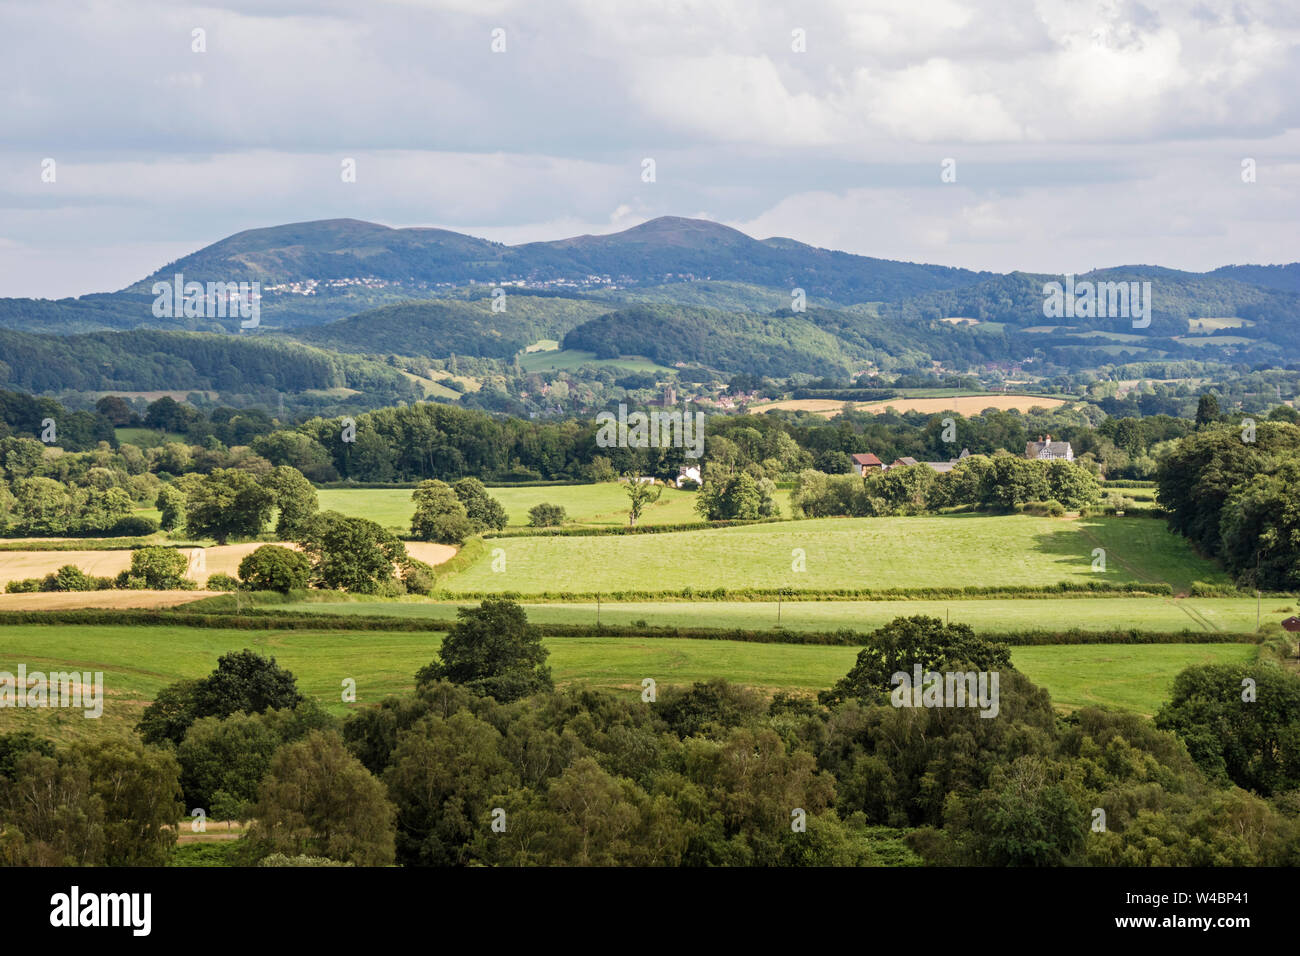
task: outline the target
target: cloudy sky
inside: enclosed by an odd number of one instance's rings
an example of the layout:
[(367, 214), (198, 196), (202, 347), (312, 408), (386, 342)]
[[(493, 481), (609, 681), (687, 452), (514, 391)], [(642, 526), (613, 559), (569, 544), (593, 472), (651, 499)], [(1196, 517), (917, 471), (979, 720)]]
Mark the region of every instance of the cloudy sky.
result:
[[(509, 242), (613, 231), (664, 214), (712, 218), (761, 238), (778, 235), (867, 255), (985, 269), (1060, 272), (1137, 262), (1200, 270), (1224, 264), (1300, 260), (1300, 7), (1292, 0), (1200, 0), (1146, 5), (1128, 0), (370, 0), (234, 0), (190, 7), (172, 0), (4, 0), (0, 13), (0, 296), (55, 297), (121, 288), (172, 259), (242, 229), (310, 219), (353, 217), (399, 226), (431, 224)], [(343, 182), (344, 160), (356, 161), (356, 182)], [(645, 159), (655, 160), (655, 182), (642, 181)], [(952, 160), (956, 181), (943, 182), (944, 160)]]

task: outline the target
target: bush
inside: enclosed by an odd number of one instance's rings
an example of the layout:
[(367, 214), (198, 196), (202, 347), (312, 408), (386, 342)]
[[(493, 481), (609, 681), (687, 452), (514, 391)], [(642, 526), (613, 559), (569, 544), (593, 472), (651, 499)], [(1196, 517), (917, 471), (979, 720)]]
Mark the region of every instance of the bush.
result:
[(29, 578), (9, 582), (6, 588), (6, 593), (35, 593), (41, 590), (42, 579), (38, 578)]
[(282, 853), (274, 853), (260, 860), (257, 865), (261, 867), (352, 867), (353, 863), (333, 860), (323, 857), (310, 856), (301, 854), (292, 856), (288, 856)]
[(308, 556), (292, 549), (275, 545), (264, 545), (259, 547), (241, 561), (238, 571), (240, 579), (251, 589), (276, 591), (287, 593), (291, 590), (306, 588), (309, 584), (312, 566)]
[(144, 516), (132, 515), (119, 520), (108, 530), (107, 535), (112, 537), (133, 536), (149, 536), (159, 531), (160, 525), (158, 521), (152, 518)]
[(227, 591), (233, 591), (239, 589), (240, 585), (239, 579), (223, 572), (218, 572), (208, 576), (205, 586), (206, 590)]
[(53, 590), (68, 592), (78, 592), (96, 590), (96, 585), (94, 579), (73, 565), (64, 565), (53, 575), (55, 586)]
[(436, 586), (436, 575), (432, 566), (420, 560), (408, 557), (404, 564), (402, 580), (407, 592), (412, 594), (425, 595), (432, 593)]
[[(142, 579), (144, 589), (161, 590), (192, 589), (195, 585), (184, 577), (189, 565), (185, 554), (176, 549), (163, 546), (148, 546), (137, 550), (132, 553), (130, 570), (119, 575), (120, 582), (125, 574), (128, 583), (131, 579)], [(129, 582), (127, 587), (134, 588)]]
[(529, 510), (529, 526), (534, 527), (548, 527), (562, 525), (567, 519), (567, 513), (565, 508), (556, 504), (543, 503), (535, 506)]

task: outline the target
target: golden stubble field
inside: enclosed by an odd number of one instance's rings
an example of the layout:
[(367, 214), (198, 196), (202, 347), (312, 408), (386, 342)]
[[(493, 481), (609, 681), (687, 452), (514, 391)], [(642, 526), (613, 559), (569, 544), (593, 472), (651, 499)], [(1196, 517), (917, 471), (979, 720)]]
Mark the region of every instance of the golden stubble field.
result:
[[(1035, 407), (1049, 409), (1067, 404), (1066, 400), (1018, 395), (991, 394), (948, 398), (903, 398), (872, 402), (849, 402), (855, 410), (879, 413), (891, 408), (899, 412), (915, 411), (930, 414), (949, 411), (968, 417), (987, 409), (1027, 411)], [(841, 413), (846, 402), (827, 399), (793, 399), (749, 407), (752, 413), (760, 413), (772, 410), (808, 411), (831, 418)]]
[[(132, 550), (127, 549), (114, 550), (46, 551), (0, 551), (0, 587), (12, 581), (45, 576), (70, 563), (89, 575), (111, 577), (130, 567)], [(248, 542), (197, 549), (181, 549), (191, 560), (189, 577), (198, 582), (204, 582), (207, 576), (218, 572), (235, 575), (243, 558), (267, 542)], [(406, 542), (407, 552), (413, 557), (432, 565), (443, 563), (455, 555), (456, 547), (428, 542)], [(298, 545), (287, 542), (277, 542), (282, 546), (298, 550)], [(143, 606), (122, 604), (92, 606)], [(202, 552), (201, 559), (194, 552)], [(38, 604), (44, 608), (52, 605)]]

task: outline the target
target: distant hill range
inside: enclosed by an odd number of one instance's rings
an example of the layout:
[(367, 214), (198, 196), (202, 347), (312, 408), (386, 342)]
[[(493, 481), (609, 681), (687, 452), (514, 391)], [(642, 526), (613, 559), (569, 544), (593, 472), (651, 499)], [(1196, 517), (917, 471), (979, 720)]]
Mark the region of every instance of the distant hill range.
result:
[(756, 240), (737, 230), (707, 220), (662, 217), (616, 233), (509, 246), (441, 229), (419, 228), (396, 229), (356, 220), (327, 220), (243, 231), (164, 267), (133, 287), (146, 292), (153, 281), (179, 273), (198, 280), (258, 279), (263, 285), (308, 280), (335, 280), (366, 276), (395, 282), (455, 285), (517, 281), (595, 287), (607, 279), (616, 285), (643, 285), (696, 279), (727, 280), (769, 287), (815, 289), (820, 296), (840, 302), (891, 301), (921, 292), (953, 288), (975, 282), (985, 275), (962, 269), (883, 260), (822, 249), (784, 238)]
[[(242, 231), (166, 265), (122, 291), (61, 300), (0, 299), (0, 329), (62, 336), (150, 328), (172, 332), (239, 333), (239, 317), (155, 318), (152, 285), (180, 274), (189, 282), (260, 282), (261, 324), (247, 335), (293, 340), (344, 355), (471, 356), (507, 360), (531, 344), (545, 339), (603, 358), (619, 354), (646, 356), (663, 365), (698, 363), (725, 371), (848, 373), (887, 356), (896, 362), (1018, 362), (1033, 354), (1053, 365), (1077, 369), (1140, 360), (1206, 358), (1272, 365), (1300, 357), (1300, 265), (1229, 265), (1204, 274), (1136, 264), (1079, 275), (1077, 280), (1152, 282), (1152, 320), (1147, 328), (1095, 317), (1051, 321), (1043, 315), (1043, 283), (1063, 278), (1018, 272), (1001, 274), (865, 257), (816, 247), (786, 238), (757, 239), (707, 220), (661, 217), (618, 233), (509, 245), (434, 228), (396, 228), (350, 219), (323, 220)], [(70, 367), (71, 351), (22, 339), (0, 340), (0, 373), (8, 362), (10, 382), (43, 379), (38, 371), (15, 374), (14, 364), (58, 355), (57, 367)], [(179, 344), (152, 342), (161, 368)], [(508, 297), (506, 309), (493, 308), (493, 290), (500, 286)], [(374, 374), (367, 366), (349, 366), (347, 378)], [(804, 290), (806, 309), (797, 304), (794, 290)], [(167, 377), (153, 370), (131, 378)]]

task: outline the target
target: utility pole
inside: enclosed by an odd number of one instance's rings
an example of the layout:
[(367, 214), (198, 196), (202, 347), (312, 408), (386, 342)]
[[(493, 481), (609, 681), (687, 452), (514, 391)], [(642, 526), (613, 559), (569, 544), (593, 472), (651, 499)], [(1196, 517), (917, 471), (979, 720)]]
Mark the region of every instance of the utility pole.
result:
[(1256, 634), (1260, 629), (1260, 592), (1258, 582), (1258, 577), (1260, 562), (1260, 551), (1257, 549), (1257, 561), (1254, 579), (1257, 601), (1257, 609)]
[(600, 620), (600, 607), (601, 603), (599, 594), (597, 594), (597, 607), (596, 624), (599, 628)]

